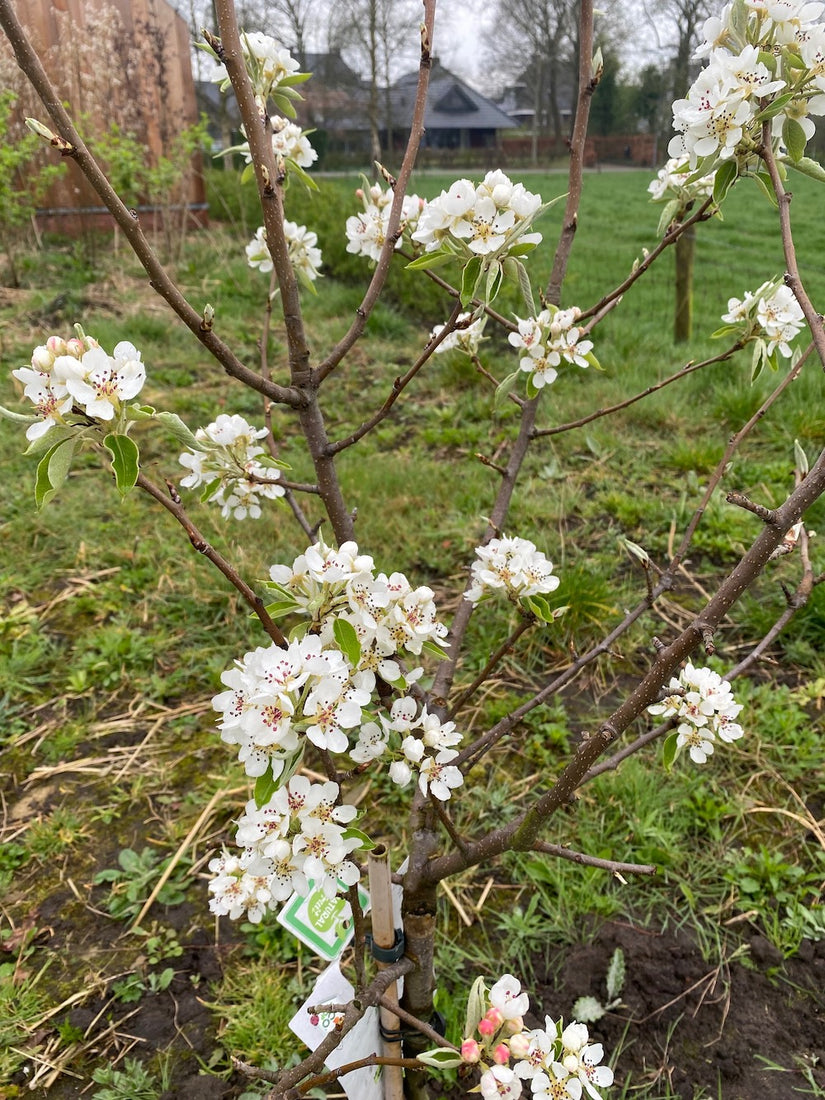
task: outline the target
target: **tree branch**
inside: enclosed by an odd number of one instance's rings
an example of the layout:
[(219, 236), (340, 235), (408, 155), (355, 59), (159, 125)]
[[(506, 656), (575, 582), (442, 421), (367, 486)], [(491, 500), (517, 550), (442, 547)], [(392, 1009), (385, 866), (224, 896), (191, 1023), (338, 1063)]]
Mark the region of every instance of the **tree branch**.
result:
[(433, 37), (436, 0), (423, 0), (424, 6), (419, 74), (409, 139), (400, 170), (393, 188), (394, 194), (386, 237), (371, 281), (349, 330), (315, 371), (316, 382), (320, 383), (335, 369), (360, 336), (384, 286), (398, 237), (403, 200), (415, 162), (424, 128), (424, 119), (430, 71), (432, 62), (430, 50)]
[(230, 376), (278, 403), (296, 407), (302, 399), (295, 390), (264, 381), (259, 374), (245, 366), (216, 334), (212, 325), (206, 325), (203, 316), (192, 307), (166, 272), (145, 237), (138, 222), (117, 195), (79, 134), (22, 28), (10, 0), (0, 0), (0, 22), (12, 46), (18, 63), (40, 99), (61, 137), (71, 145), (71, 152), (66, 154), (72, 157), (123, 233), (149, 277), (151, 285)]
[(534, 430), (533, 438), (554, 436), (580, 427), (625, 408), (679, 380), (707, 366), (728, 360), (744, 345), (739, 341), (728, 350), (716, 356), (697, 363), (690, 363), (665, 379), (648, 387), (644, 390), (629, 398), (611, 406), (605, 407), (577, 420), (550, 428)]
[(185, 530), (194, 549), (212, 562), (240, 594), (258, 618), (269, 636), (277, 645), (287, 647), (288, 641), (266, 611), (264, 602), (240, 576), (233, 566), (208, 542), (188, 516), (173, 485), (168, 482), (168, 495), (146, 477), (143, 473), (139, 473), (136, 484), (165, 508)]

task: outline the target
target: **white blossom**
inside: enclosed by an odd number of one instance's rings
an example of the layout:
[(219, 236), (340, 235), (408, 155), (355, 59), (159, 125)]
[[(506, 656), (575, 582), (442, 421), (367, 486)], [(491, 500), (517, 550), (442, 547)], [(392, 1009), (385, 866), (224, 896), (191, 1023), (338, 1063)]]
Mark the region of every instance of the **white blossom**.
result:
[(659, 702), (648, 706), (648, 713), (677, 720), (677, 752), (687, 748), (691, 759), (698, 764), (705, 763), (713, 752), (716, 736), (729, 743), (743, 736), (744, 732), (736, 720), (743, 706), (735, 701), (729, 684), (712, 669), (694, 667), (689, 661), (676, 677), (672, 678), (669, 685), (669, 694)]
[(533, 246), (541, 242), (541, 234), (528, 232), (532, 222), (541, 209), (541, 198), (525, 189), (522, 184), (515, 184), (501, 171), (489, 172), (478, 186), (466, 179), (458, 180), (436, 198), (427, 202), (419, 217), (417, 229), (412, 234), (412, 240), (428, 252), (437, 251), (444, 243), (457, 245), (459, 254), (484, 257), (503, 256), (518, 242), (521, 246)]
[(202, 486), (214, 486), (213, 492), (207, 493), (207, 500), (220, 506), (224, 517), (233, 516), (237, 519), (259, 518), (262, 513), (260, 503), (261, 499), (275, 499), (284, 495), (285, 490), (279, 483), (280, 469), (263, 463), (259, 459), (267, 453), (257, 441), (267, 436), (267, 429), (255, 429), (240, 415), (220, 414), (214, 422), (196, 431), (195, 438), (201, 446), (201, 450), (183, 453), (178, 461), (191, 472), (181, 479), (182, 487), (192, 489)]
[[(472, 314), (468, 312), (458, 314), (454, 327), (443, 339), (434, 351), (438, 354), (453, 350), (458, 350), (470, 356), (477, 356), (479, 345), (482, 338), (487, 315), (483, 314), (474, 321), (470, 321)], [(430, 338), (434, 340), (444, 329), (445, 325), (436, 325), (432, 330)]]
[(471, 568), (471, 585), (465, 593), (464, 598), (475, 604), (491, 589), (503, 589), (511, 600), (517, 602), (524, 597), (551, 593), (557, 589), (561, 580), (552, 572), (553, 564), (528, 540), (516, 537), (504, 537), (491, 539), (486, 545), (476, 549), (476, 559)]

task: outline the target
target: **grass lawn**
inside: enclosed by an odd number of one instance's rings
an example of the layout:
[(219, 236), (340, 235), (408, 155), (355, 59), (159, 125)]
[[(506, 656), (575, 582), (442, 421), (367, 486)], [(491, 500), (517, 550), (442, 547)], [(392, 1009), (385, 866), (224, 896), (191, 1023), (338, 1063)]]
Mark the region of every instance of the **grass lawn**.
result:
[[(0, 1097), (64, 1097), (89, 1084), (93, 1098), (185, 1096), (184, 1082), (205, 1071), (237, 1086), (230, 1058), (283, 1064), (299, 1046), (285, 1027), (321, 964), (273, 921), (237, 928), (208, 914), (205, 866), (249, 796), (243, 775), (215, 730), (210, 701), (225, 667), (264, 641), (239, 599), (152, 502), (134, 492), (121, 501), (92, 453), (81, 457), (56, 500), (34, 511), (34, 463), (23, 455), (21, 426), (0, 423), (0, 771), (3, 775), (0, 868)], [(799, 980), (793, 961), (825, 942), (822, 735), (824, 600), (820, 587), (748, 678), (734, 684), (748, 735), (698, 769), (683, 758), (667, 773), (656, 746), (586, 786), (573, 812), (555, 815), (544, 838), (607, 859), (657, 864), (655, 879), (623, 879), (565, 861), (518, 855), (461, 875), (442, 896), (438, 1006), (457, 1029), (466, 974), (510, 970), (544, 988), (546, 1011), (569, 1018), (574, 998), (603, 985), (603, 972), (578, 992), (559, 960), (588, 945), (629, 946), (600, 932), (603, 921), (686, 937), (709, 973), (770, 971), (776, 983)], [(660, 563), (679, 540), (728, 441), (779, 382), (770, 371), (750, 384), (750, 354), (741, 352), (584, 429), (541, 438), (529, 454), (506, 532), (532, 539), (554, 561), (567, 614), (552, 629), (527, 635), (460, 715), (462, 728), (481, 732), (609, 630), (645, 592), (644, 574), (620, 540), (632, 539)], [(380, 568), (434, 588), (443, 617), (450, 618), (497, 487), (493, 465), (515, 437), (515, 408), (494, 408), (493, 389), (460, 355), (435, 356), (379, 428), (341, 456), (340, 475), (357, 516), (358, 543)], [(526, 790), (563, 767), (568, 749), (607, 714), (650, 660), (653, 640), (681, 629), (759, 529), (756, 518), (724, 502), (734, 488), (771, 507), (793, 486), (795, 440), (813, 461), (825, 438), (821, 370), (811, 361), (733, 459), (698, 529), (678, 587), (570, 687), (529, 718), (470, 779), (480, 793), (461, 802), (457, 824), (468, 832), (516, 813)], [(50, 242), (23, 265), (25, 286), (0, 289), (0, 405), (20, 408), (9, 375), (52, 332), (67, 336), (77, 320), (107, 348), (126, 338), (141, 349), (149, 378), (140, 400), (176, 411), (193, 429), (225, 411), (263, 422), (261, 401), (229, 380), (148, 288), (144, 273), (108, 239)], [(697, 227), (694, 342), (684, 347), (672, 343), (673, 257), (667, 254), (592, 334), (603, 371), (569, 371), (541, 402), (540, 429), (585, 417), (722, 350), (711, 337), (728, 302), (784, 270), (774, 209), (743, 181), (726, 202), (725, 218)], [(257, 226), (253, 197), (228, 173), (211, 175), (212, 227), (190, 237), (176, 274), (192, 305), (214, 304), (219, 333), (255, 368), (269, 280), (247, 267), (242, 248)], [(405, 270), (399, 257), (386, 298), (369, 319), (366, 338), (337, 371), (325, 409), (331, 439), (345, 438), (381, 402), (451, 307), (447, 294)], [(654, 240), (659, 210), (647, 202), (645, 172), (588, 173), (563, 305), (586, 308), (624, 278)], [(346, 253), (342, 227), (357, 180), (334, 179), (312, 197), (290, 188), (286, 215), (317, 229), (326, 276), (304, 303), (316, 361), (345, 333), (370, 277), (367, 264)], [(306, 547), (285, 506), (243, 525), (191, 498), (191, 517), (253, 585)], [(713, 666), (724, 674), (767, 632), (800, 577), (796, 554), (773, 563), (719, 632)], [(817, 185), (800, 177), (792, 206), (803, 274), (814, 302), (825, 308), (825, 230)], [(716, 1097), (722, 1070), (714, 1064), (685, 1091), (647, 1054), (649, 1073), (621, 1076), (631, 1039), (615, 1070), (627, 1097)], [(513, 623), (507, 611), (490, 603), (474, 618), (459, 677), (468, 684)], [(376, 778), (358, 792), (365, 805), (391, 795), (368, 827), (400, 852), (409, 795)], [(160, 483), (182, 473), (166, 440), (138, 428), (144, 472)], [(293, 418), (276, 409), (273, 431), (295, 482), (311, 477)], [(516, 368), (514, 350), (489, 327), (481, 358), (498, 381)], [(797, 1044), (773, 1070), (819, 1089), (822, 1083)], [(283, 325), (273, 316), (268, 355), (275, 380), (285, 380)], [(526, 186), (548, 199), (565, 188), (564, 175), (525, 176)], [(129, 927), (166, 868), (169, 882), (137, 932)], [(537, 287), (547, 281), (552, 256), (541, 250), (528, 262)], [(678, 1015), (657, 1020), (665, 1056), (680, 1027)], [(429, 198), (452, 180), (426, 174), (413, 187)], [(551, 243), (560, 228), (561, 203), (538, 226)], [(524, 309), (508, 291), (496, 307), (509, 316)], [(619, 1008), (607, 1020), (626, 1037), (629, 1024)], [(825, 530), (821, 503), (808, 517), (811, 530)]]

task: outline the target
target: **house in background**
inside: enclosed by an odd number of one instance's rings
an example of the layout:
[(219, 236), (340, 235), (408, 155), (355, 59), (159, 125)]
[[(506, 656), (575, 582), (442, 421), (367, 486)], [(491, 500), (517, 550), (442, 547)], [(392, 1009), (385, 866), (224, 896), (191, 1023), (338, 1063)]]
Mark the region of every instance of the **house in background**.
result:
[[(453, 151), (495, 149), (500, 146), (502, 132), (517, 127), (518, 122), (494, 102), (477, 91), (459, 77), (445, 68), (437, 58), (433, 58), (424, 124), (425, 128), (422, 144), (423, 149)], [(384, 119), (382, 130), (390, 133), (392, 140), (386, 144), (396, 149), (405, 143), (411, 125), (418, 75), (416, 70), (401, 77), (391, 86), (387, 111), (390, 117)]]
[[(295, 104), (299, 123), (303, 128), (315, 130), (310, 140), (320, 155), (319, 168), (333, 164), (365, 166), (370, 159), (370, 85), (344, 61), (338, 51), (306, 54), (306, 70), (312, 73), (312, 80), (300, 88), (305, 100)], [(422, 149), (427, 159), (449, 158), (453, 152), (500, 149), (503, 132), (514, 128), (518, 124), (493, 102), (433, 59)], [(379, 88), (377, 96), (379, 133), (383, 149), (399, 153), (406, 145), (412, 119), (418, 76), (417, 70), (397, 79), (389, 88)], [(210, 118), (210, 130), (221, 148), (237, 141), (238, 112), (230, 92), (228, 108), (220, 108), (213, 86), (198, 86), (199, 102)], [(225, 130), (220, 134), (220, 110), (232, 121), (235, 131), (230, 141)]]
[[(199, 120), (191, 67), (188, 26), (166, 0), (12, 0), (50, 77), (84, 137), (98, 139), (105, 157), (105, 136), (111, 125), (135, 136), (150, 164), (169, 152), (176, 135)], [(68, 169), (49, 191), (38, 219), (40, 227), (72, 232), (95, 225), (110, 226), (112, 218), (71, 158), (64, 158)], [(185, 182), (185, 193), (175, 197), (180, 214), (185, 206), (194, 218), (205, 219), (206, 207), (203, 177), (194, 162)], [(48, 122), (45, 111), (23, 79), (13, 87), (20, 94), (17, 107), (21, 117), (29, 114)], [(139, 215), (151, 223), (157, 211), (142, 205), (139, 195), (135, 202)], [(128, 190), (128, 178), (121, 183)]]

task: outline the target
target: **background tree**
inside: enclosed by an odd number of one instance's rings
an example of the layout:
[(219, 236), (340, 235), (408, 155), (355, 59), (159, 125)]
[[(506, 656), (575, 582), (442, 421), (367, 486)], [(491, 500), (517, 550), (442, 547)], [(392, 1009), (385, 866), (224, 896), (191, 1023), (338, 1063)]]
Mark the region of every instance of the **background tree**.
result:
[(382, 158), (381, 131), (391, 136), (393, 125), (390, 85), (405, 64), (412, 66), (417, 58), (420, 5), (412, 0), (345, 0), (330, 9), (328, 37), (329, 47), (341, 52), (356, 71), (361, 73), (369, 88), (368, 115), (372, 162)]

